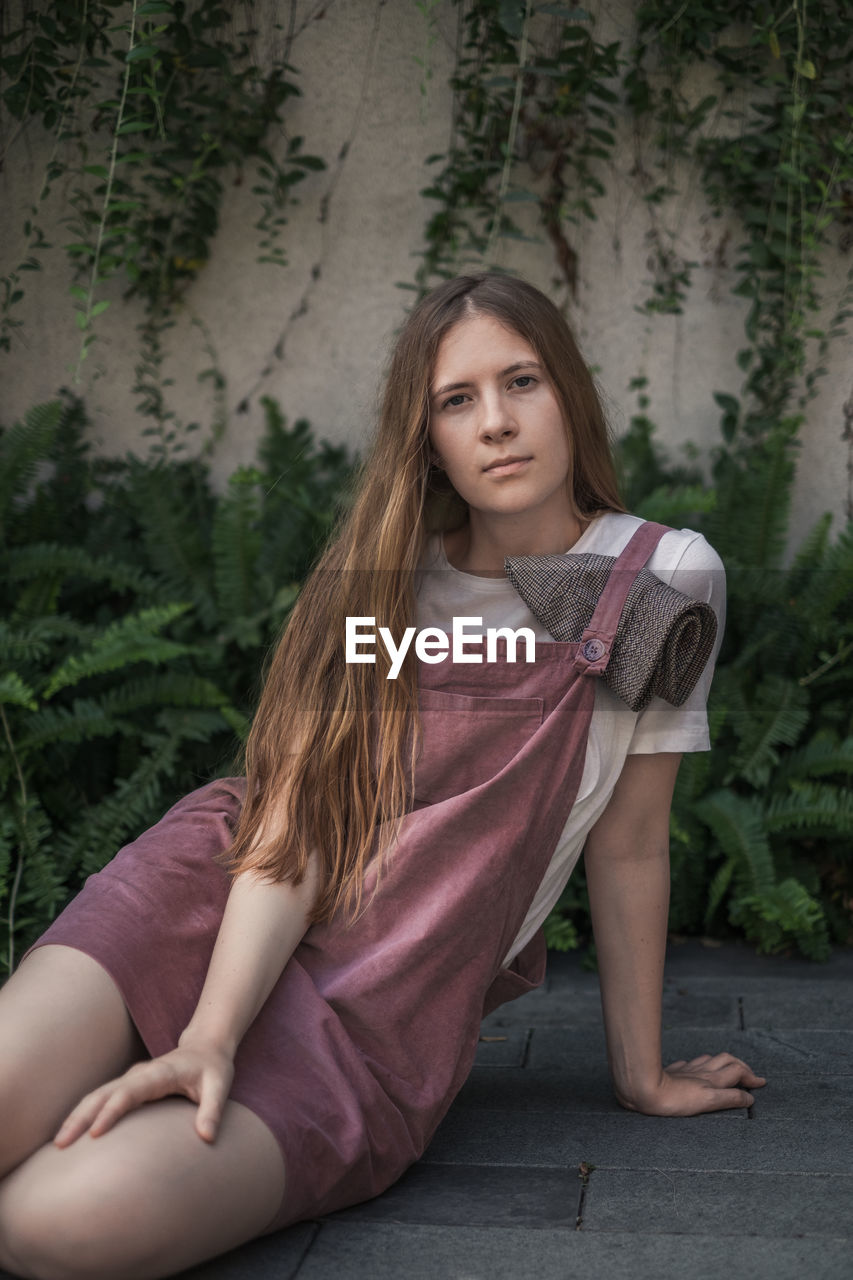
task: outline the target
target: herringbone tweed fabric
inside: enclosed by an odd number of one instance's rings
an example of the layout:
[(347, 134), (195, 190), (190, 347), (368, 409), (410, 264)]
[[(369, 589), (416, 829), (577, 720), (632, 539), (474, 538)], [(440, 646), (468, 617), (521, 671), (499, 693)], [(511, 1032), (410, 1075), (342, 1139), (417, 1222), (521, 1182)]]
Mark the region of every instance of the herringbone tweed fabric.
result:
[[(664, 583), (647, 569), (640, 569), (628, 593), (603, 678), (610, 689), (636, 712), (643, 709), (655, 695), (678, 707), (684, 703), (694, 687), (711, 654), (717, 632), (717, 620), (711, 605), (696, 601)], [(613, 569), (615, 557), (589, 554), (513, 557), (505, 559), (506, 574), (531, 611), (557, 641), (579, 642), (592, 619), (595, 607)]]

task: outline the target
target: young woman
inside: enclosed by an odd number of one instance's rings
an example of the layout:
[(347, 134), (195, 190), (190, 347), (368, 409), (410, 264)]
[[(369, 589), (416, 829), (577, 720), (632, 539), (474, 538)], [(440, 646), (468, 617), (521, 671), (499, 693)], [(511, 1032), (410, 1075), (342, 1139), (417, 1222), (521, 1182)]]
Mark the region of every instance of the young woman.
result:
[[(681, 752), (708, 748), (705, 705), (711, 663), (679, 709), (655, 698), (638, 714), (602, 681), (624, 595), (641, 566), (722, 614), (721, 563), (699, 534), (651, 526), (625, 513), (617, 494), (603, 417), (591, 379), (561, 315), (541, 293), (518, 279), (488, 274), (445, 282), (413, 310), (392, 357), (376, 443), (353, 508), (303, 592), (274, 658), (247, 748), (247, 778), (212, 783), (186, 798), (90, 881), (0, 991), (0, 1265), (23, 1277), (164, 1277), (259, 1234), (378, 1194), (420, 1156), (471, 1066), (482, 1012), (540, 982), (545, 964), (540, 927), (583, 848), (597, 948), (608, 1053), (616, 1097), (628, 1109), (673, 1117), (748, 1105), (763, 1079), (727, 1052), (661, 1065), (661, 994), (667, 918), (669, 806)], [(554, 640), (504, 574), (505, 558), (588, 554), (618, 558), (583, 642)], [(468, 635), (526, 626), (537, 635), (535, 663), (523, 662), (506, 637), (444, 652), (441, 639), (461, 619)], [(344, 643), (348, 618), (362, 637), (354, 650)]]

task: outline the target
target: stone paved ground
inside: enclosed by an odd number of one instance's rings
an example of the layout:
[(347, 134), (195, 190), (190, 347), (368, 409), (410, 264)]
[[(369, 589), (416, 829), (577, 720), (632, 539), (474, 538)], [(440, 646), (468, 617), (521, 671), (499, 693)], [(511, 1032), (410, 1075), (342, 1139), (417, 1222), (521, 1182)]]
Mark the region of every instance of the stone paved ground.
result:
[(668, 1061), (728, 1048), (769, 1078), (751, 1109), (684, 1119), (647, 1117), (625, 1112), (611, 1099), (596, 977), (582, 972), (574, 956), (553, 958), (546, 987), (498, 1011), (484, 1024), (477, 1066), (422, 1161), (395, 1187), (375, 1201), (263, 1240), (185, 1275), (193, 1280), (570, 1280), (675, 1280), (851, 1280), (853, 1276), (853, 952), (837, 953), (828, 965), (757, 956), (739, 946), (708, 948), (693, 942), (670, 948), (665, 989), (664, 1046)]
[(372, 1202), (267, 1238), (184, 1274), (186, 1280), (528, 1280), (681, 1280), (851, 1280), (853, 1276), (853, 952), (837, 953), (828, 965), (756, 956), (740, 946), (709, 948), (692, 942), (669, 949), (665, 989), (664, 1045), (667, 1061), (728, 1048), (769, 1078), (752, 1108), (686, 1119), (646, 1117), (622, 1111), (610, 1095), (596, 977), (581, 971), (575, 956), (553, 958), (546, 987), (496, 1012), (484, 1023), (477, 1066), (423, 1159), (396, 1187)]

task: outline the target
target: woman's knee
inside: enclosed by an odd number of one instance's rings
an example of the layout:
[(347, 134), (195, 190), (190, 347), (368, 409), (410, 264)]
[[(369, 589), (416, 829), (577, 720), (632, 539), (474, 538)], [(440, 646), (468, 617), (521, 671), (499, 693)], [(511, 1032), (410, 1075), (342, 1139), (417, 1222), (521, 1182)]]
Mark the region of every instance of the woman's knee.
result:
[(120, 1228), (113, 1208), (93, 1195), (86, 1194), (86, 1188), (52, 1187), (49, 1182), (41, 1187), (27, 1186), (19, 1190), (12, 1185), (4, 1186), (0, 1192), (0, 1255), (3, 1265), (26, 1280), (96, 1280), (109, 1277), (113, 1280), (123, 1272), (116, 1252), (117, 1234)]
[(261, 1233), (276, 1211), (283, 1191), (283, 1168), (278, 1144), (260, 1120), (238, 1104), (228, 1103), (216, 1144), (205, 1144), (194, 1131), (194, 1107), (183, 1099), (173, 1098), (154, 1103), (124, 1118), (115, 1128), (95, 1140), (84, 1135), (68, 1148), (42, 1147), (0, 1183), (0, 1265), (33, 1280), (133, 1280), (171, 1274)]
[(144, 1229), (130, 1192), (133, 1187), (132, 1171), (113, 1160), (101, 1161), (82, 1144), (95, 1148), (94, 1140), (82, 1138), (80, 1153), (44, 1146), (0, 1183), (0, 1259), (15, 1273), (38, 1280), (117, 1280), (119, 1276), (153, 1275), (155, 1241)]

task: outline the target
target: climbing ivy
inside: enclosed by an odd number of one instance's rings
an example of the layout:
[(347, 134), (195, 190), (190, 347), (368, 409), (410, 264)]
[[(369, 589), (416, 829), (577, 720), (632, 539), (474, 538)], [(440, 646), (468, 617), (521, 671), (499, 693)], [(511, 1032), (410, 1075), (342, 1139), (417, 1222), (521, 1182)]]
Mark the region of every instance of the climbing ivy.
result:
[[(22, 246), (14, 266), (0, 282), (0, 349), (10, 351), (26, 272), (39, 269), (51, 248), (43, 229), (51, 195), (60, 179), (69, 193), (68, 240), (62, 247), (75, 267), (71, 294), (81, 337), (77, 374), (95, 339), (95, 321), (110, 305), (103, 288), (114, 276), (144, 302), (150, 328), (143, 333), (143, 363), (157, 362), (157, 344), (170, 311), (209, 258), (226, 183), (250, 182), (259, 207), (255, 228), (260, 261), (281, 266), (286, 260), (281, 234), (292, 189), (311, 170), (325, 167), (321, 158), (305, 153), (301, 136), (287, 136), (284, 108), (299, 91), (286, 57), (262, 71), (256, 56), (256, 32), (238, 17), (239, 9), (210, 0), (61, 0), (57, 3), (23, 6), (18, 26), (4, 34), (1, 61), (0, 121), (6, 153), (19, 142), (31, 121), (38, 119), (53, 139), (44, 179), (22, 227)], [(273, 146), (268, 140), (273, 128), (285, 132), (284, 146)]]
[(577, 258), (565, 225), (595, 216), (595, 203), (606, 191), (598, 169), (615, 147), (615, 109), (618, 99), (612, 83), (620, 65), (618, 44), (597, 42), (591, 28), (591, 15), (584, 9), (555, 3), (515, 5), (496, 0), (478, 0), (470, 5), (457, 4), (461, 47), (451, 84), (454, 94), (453, 130), (448, 152), (428, 157), (427, 164), (438, 166), (436, 176), (422, 194), (439, 203), (426, 224), (426, 244), (415, 285), (423, 294), (437, 278), (450, 277), (463, 265), (494, 265), (502, 239), (524, 236), (514, 212), (527, 202), (535, 206), (541, 228), (552, 244), (562, 278), (573, 294), (577, 283)]

